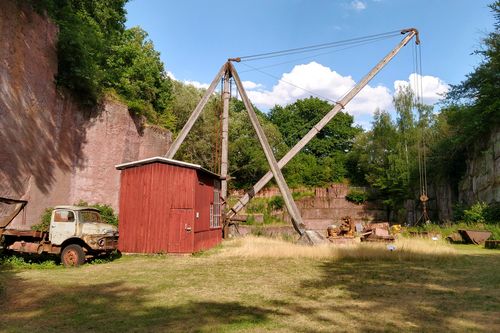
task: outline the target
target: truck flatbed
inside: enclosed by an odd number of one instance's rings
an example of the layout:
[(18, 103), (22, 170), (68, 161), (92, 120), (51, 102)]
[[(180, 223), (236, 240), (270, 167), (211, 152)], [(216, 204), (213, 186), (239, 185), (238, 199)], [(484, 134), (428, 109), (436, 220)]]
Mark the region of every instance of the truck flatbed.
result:
[(13, 236), (23, 237), (44, 238), (47, 232), (31, 230), (26, 230), (6, 229), (0, 229), (0, 236), (4, 235)]

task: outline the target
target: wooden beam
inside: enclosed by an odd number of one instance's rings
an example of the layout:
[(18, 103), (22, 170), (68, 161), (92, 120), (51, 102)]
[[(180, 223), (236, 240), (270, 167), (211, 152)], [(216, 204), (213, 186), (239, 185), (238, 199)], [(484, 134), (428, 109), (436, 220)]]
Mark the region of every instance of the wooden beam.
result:
[(228, 141), (229, 119), (229, 111), (230, 89), (230, 71), (227, 69), (224, 75), (223, 92), (222, 130), (221, 158), (221, 165), (220, 174), (222, 179), (221, 182), (221, 196), (224, 202), (226, 202), (227, 196), (227, 187), (228, 165)]
[(282, 174), (274, 155), (263, 130), (259, 122), (256, 114), (237, 73), (233, 65), (229, 62), (229, 67), (243, 102), (246, 108), (252, 124), (257, 134), (260, 143), (263, 149), (271, 170), (271, 172), (277, 183), (288, 211), (291, 217), (294, 229), (301, 235), (304, 233), (302, 220), (300, 213), (294, 201), (291, 193)]
[(166, 158), (172, 159), (185, 139), (187, 135), (202, 112), (210, 97), (214, 91), (223, 74), (225, 73), (228, 67), (226, 62), (221, 68), (209, 87), (184, 126), (181, 131), (176, 138), (165, 155)]

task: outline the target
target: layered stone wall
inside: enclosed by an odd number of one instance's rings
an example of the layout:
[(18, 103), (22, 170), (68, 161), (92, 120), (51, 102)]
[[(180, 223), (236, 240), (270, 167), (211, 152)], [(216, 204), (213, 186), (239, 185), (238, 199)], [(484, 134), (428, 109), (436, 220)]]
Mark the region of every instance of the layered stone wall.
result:
[(467, 171), (459, 186), (459, 200), (469, 205), (478, 201), (482, 201), (487, 203), (500, 202), (500, 128), (496, 128), (490, 135), (476, 150), (482, 151), (473, 158), (467, 160)]
[(46, 207), (75, 203), (81, 200), (91, 203), (102, 202), (118, 208), (119, 172), (114, 168), (115, 164), (165, 154), (171, 142), (171, 135), (168, 131), (141, 125), (139, 120), (131, 116), (123, 104), (110, 100), (95, 108), (84, 108), (74, 101), (69, 94), (57, 90), (54, 81), (57, 70), (56, 43), (57, 39), (57, 27), (46, 18), (34, 13), (29, 6), (13, 0), (0, 1), (0, 196), (28, 200), (25, 219), (19, 217), (9, 227), (25, 229), (38, 222), (41, 214)]
[(346, 200), (346, 196), (350, 190), (348, 185), (342, 184), (336, 184), (328, 188), (319, 188), (315, 190), (315, 196), (310, 198), (305, 198), (297, 201), (297, 205), (301, 213), (304, 223), (308, 229), (315, 230), (325, 230), (329, 225), (341, 223), (343, 217), (350, 216), (356, 222), (364, 222), (387, 221), (387, 212), (383, 210), (381, 205), (372, 202), (368, 202), (361, 204), (356, 204)]

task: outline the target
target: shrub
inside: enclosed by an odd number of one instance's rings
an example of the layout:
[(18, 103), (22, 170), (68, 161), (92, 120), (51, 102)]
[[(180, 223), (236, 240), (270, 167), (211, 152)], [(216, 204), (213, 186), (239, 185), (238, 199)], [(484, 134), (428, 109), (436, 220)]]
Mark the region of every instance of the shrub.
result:
[(486, 220), (486, 211), (488, 207), (487, 203), (482, 202), (478, 202), (474, 204), (468, 209), (464, 210), (463, 215), (463, 221), (467, 223), (484, 223)]
[(494, 203), (489, 205), (484, 211), (485, 215), (486, 222), (491, 223), (495, 223), (500, 224), (500, 202), (496, 203)]
[(40, 223), (36, 224), (31, 227), (32, 230), (46, 232), (49, 230), (52, 212), (54, 209), (53, 207), (49, 207), (45, 209), (40, 218)]
[(103, 222), (116, 226), (118, 226), (118, 218), (113, 209), (110, 205), (97, 203), (92, 205), (90, 205), (86, 202), (81, 200), (75, 205), (79, 206), (92, 207), (98, 209), (100, 212), (101, 217), (103, 221)]
[(273, 196), (269, 201), (268, 206), (271, 211), (284, 209), (283, 208), (284, 206), (284, 199), (280, 196)]
[(349, 191), (349, 192), (346, 196), (346, 200), (347, 200), (354, 203), (359, 204), (363, 203), (368, 200), (368, 194), (367, 192), (362, 190), (353, 189)]

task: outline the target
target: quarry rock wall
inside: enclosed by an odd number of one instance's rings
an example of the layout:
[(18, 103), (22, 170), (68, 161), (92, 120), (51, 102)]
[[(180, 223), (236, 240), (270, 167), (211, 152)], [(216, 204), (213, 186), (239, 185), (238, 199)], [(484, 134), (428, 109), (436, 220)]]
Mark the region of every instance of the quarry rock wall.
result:
[(102, 202), (118, 208), (119, 182), (119, 172), (113, 168), (116, 164), (165, 154), (171, 142), (171, 133), (158, 128), (141, 125), (141, 121), (130, 114), (126, 106), (119, 102), (107, 99), (98, 107), (86, 108), (76, 102), (69, 93), (57, 89), (55, 82), (57, 71), (57, 27), (48, 19), (32, 11), (29, 6), (16, 1), (0, 1), (0, 196), (28, 200), (25, 218), (20, 216), (8, 227), (22, 229), (39, 222), (39, 218), (45, 208), (56, 205), (73, 204), (81, 200), (91, 203)]
[(500, 202), (500, 128), (495, 128), (484, 142), (477, 145), (476, 150), (481, 152), (466, 161), (467, 168), (466, 173), (459, 185), (459, 201), (463, 202), (470, 205), (478, 201), (489, 203)]

